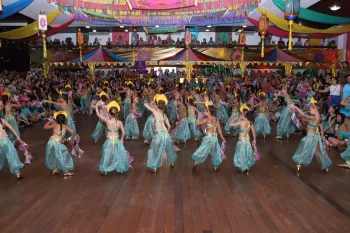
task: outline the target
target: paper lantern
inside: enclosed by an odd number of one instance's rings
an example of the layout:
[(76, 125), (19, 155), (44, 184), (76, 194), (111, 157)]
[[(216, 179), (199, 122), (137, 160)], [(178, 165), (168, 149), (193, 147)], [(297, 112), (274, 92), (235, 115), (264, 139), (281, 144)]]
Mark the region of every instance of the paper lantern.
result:
[(300, 6), (300, 1), (302, 0), (286, 0), (285, 2), (284, 13), (284, 17), (288, 20), (289, 30), (289, 37), (288, 50), (292, 50), (292, 36), (293, 20), (299, 16)]
[(47, 17), (43, 8), (42, 10), (41, 8), (40, 13), (38, 16), (38, 27), (39, 31), (42, 36), (43, 42), (43, 58), (46, 59), (47, 57), (46, 40), (46, 34), (45, 34), (47, 30)]
[(261, 53), (261, 57), (264, 57), (264, 43), (265, 35), (267, 34), (269, 25), (269, 21), (267, 17), (265, 11), (259, 19), (259, 31), (261, 38), (261, 46), (262, 44)]

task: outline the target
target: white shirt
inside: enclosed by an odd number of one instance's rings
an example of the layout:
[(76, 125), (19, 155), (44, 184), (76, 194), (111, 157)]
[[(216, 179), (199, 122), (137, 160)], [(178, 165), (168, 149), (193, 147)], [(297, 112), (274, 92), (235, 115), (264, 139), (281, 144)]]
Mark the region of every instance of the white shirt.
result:
[(332, 85), (330, 87), (330, 95), (338, 96), (342, 95), (340, 94), (341, 90), (341, 85), (337, 84), (336, 86)]

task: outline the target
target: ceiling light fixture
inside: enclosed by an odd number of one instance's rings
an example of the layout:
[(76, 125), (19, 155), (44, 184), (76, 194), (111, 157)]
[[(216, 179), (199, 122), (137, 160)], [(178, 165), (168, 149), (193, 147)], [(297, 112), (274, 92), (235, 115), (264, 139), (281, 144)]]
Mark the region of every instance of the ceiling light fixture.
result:
[(244, 25), (241, 27), (245, 28), (248, 26)]
[(86, 26), (86, 28), (90, 28), (90, 26)]
[(95, 28), (93, 31), (94, 32), (96, 32)]
[(242, 30), (240, 30), (242, 29), (238, 30), (239, 34)]
[(333, 11), (336, 11), (340, 9), (341, 7), (337, 5), (334, 5), (329, 8)]
[(128, 29), (125, 29), (125, 32), (128, 32)]
[(159, 25), (155, 25), (156, 28), (159, 28)]
[(208, 32), (209, 32), (209, 29), (204, 30)]
[(206, 26), (209, 28), (211, 28), (211, 25)]
[(120, 25), (120, 28), (124, 28), (124, 26), (122, 25)]

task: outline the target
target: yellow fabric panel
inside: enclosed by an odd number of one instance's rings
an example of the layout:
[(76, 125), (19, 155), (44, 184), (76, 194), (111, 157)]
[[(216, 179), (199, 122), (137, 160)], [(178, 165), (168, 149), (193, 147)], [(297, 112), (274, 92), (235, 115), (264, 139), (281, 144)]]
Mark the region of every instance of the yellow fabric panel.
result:
[[(29, 37), (39, 33), (38, 26), (38, 21), (36, 21), (24, 27), (23, 27), (9, 31), (0, 33), (0, 38), (9, 39), (20, 39)], [(50, 25), (54, 20), (60, 12), (58, 9), (49, 14), (47, 17), (48, 25)]]

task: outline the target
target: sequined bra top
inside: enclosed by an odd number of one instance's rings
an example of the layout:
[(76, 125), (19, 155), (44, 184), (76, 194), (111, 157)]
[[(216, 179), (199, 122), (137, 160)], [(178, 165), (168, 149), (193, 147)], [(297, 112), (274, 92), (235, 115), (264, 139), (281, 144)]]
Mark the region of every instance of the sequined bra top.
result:
[(317, 124), (314, 123), (310, 120), (308, 124), (308, 126), (310, 126), (312, 128), (317, 128)]
[(115, 129), (114, 131), (107, 129), (106, 130), (106, 131), (111, 133), (112, 132), (116, 133), (120, 130), (119, 129)]
[(211, 124), (207, 124), (205, 125), (207, 130), (208, 129), (209, 129), (213, 127)]

